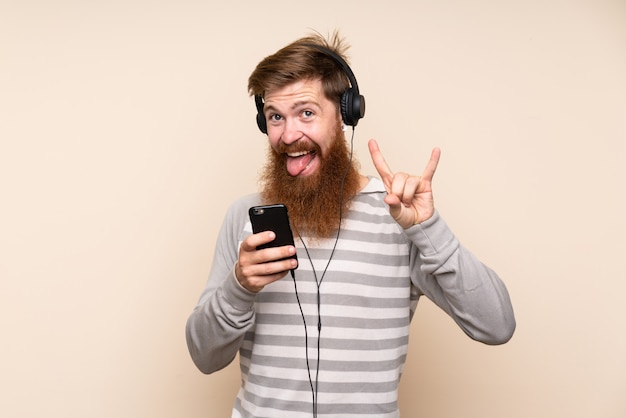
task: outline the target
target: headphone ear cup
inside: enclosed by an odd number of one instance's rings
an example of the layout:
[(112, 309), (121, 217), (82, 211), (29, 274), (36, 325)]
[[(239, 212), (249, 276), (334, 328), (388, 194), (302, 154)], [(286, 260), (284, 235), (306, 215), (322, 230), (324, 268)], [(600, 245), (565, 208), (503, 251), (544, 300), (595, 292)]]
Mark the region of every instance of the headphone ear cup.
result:
[(347, 89), (342, 95), (340, 101), (340, 105), (341, 115), (344, 123), (347, 125), (353, 126), (353, 123), (350, 110), (350, 105), (352, 96), (351, 91), (353, 89)]
[(259, 95), (255, 95), (255, 103), (257, 110), (256, 120), (258, 128), (260, 129), (262, 133), (267, 134), (267, 122), (265, 118), (263, 110), (264, 110), (264, 103), (262, 97)]
[(347, 125), (356, 126), (359, 120), (364, 116), (365, 110), (365, 102), (364, 97), (356, 92), (354, 88), (349, 88), (341, 95), (340, 106), (343, 121)]
[(258, 128), (260, 129), (262, 133), (267, 134), (267, 123), (265, 117), (262, 113), (257, 113), (256, 120)]

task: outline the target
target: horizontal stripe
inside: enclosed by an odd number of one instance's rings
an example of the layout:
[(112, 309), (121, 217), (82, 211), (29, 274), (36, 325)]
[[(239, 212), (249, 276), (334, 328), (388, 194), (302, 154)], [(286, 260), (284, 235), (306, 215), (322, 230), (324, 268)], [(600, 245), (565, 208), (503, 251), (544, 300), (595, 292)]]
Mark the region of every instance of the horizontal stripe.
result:
[[(337, 280), (337, 274), (327, 274), (320, 286), (320, 293), (323, 295), (340, 295), (381, 299), (390, 298), (407, 298), (410, 292), (410, 281), (404, 278), (397, 280), (385, 278), (377, 277), (375, 281), (362, 281), (368, 278), (361, 275), (361, 282), (341, 281)], [(317, 294), (318, 287), (311, 275), (304, 277), (298, 269), (295, 273), (296, 277), (296, 281), (295, 286), (291, 277), (286, 277), (267, 286), (257, 295), (257, 301), (263, 302), (266, 294), (270, 295), (274, 292), (279, 292), (289, 295), (295, 295), (296, 286), (299, 295)], [(349, 277), (355, 273), (341, 274), (342, 278)]]
[[(390, 370), (397, 370), (406, 357), (406, 353), (400, 354), (393, 359), (376, 361), (368, 360), (363, 360), (358, 357), (351, 361), (345, 359), (339, 360), (328, 360), (326, 356), (327, 350), (322, 350), (322, 356), (320, 364), (320, 370), (326, 371), (345, 372), (384, 372)], [(299, 369), (306, 368), (306, 363), (304, 357), (305, 347), (302, 348), (303, 357), (299, 358), (273, 356), (264, 356), (256, 353), (252, 356), (251, 351), (241, 348), (241, 359), (242, 365), (246, 365), (250, 369), (250, 373), (254, 373), (254, 365), (252, 359), (257, 364), (262, 364), (268, 367), (273, 367), (287, 369)], [(317, 351), (313, 348), (309, 348), (309, 364), (316, 361)]]
[[(325, 327), (322, 332), (323, 337), (320, 342), (321, 349), (348, 350), (359, 350), (364, 351), (396, 348), (408, 344), (408, 335), (395, 338), (382, 338), (374, 340), (370, 338), (361, 339), (347, 338), (330, 338)], [(274, 335), (256, 335), (254, 343), (259, 345), (285, 347), (297, 347), (301, 348), (305, 346), (305, 342), (303, 330), (297, 335), (282, 336)], [(317, 330), (311, 327), (309, 337), (309, 346), (313, 347), (317, 347)]]
[[(354, 328), (332, 327), (325, 323), (322, 327), (323, 336), (322, 343), (326, 340), (367, 340), (384, 341), (394, 339), (400, 339), (399, 343), (408, 341), (409, 329), (405, 326), (372, 330), (368, 328)], [(256, 341), (255, 337), (262, 335), (272, 338), (275, 336), (304, 336), (304, 326), (300, 317), (300, 322), (294, 325), (282, 324), (263, 325), (263, 332), (256, 333), (250, 332), (244, 336), (244, 341)], [(317, 321), (307, 321), (307, 331), (310, 339), (317, 336)]]
[[(356, 362), (375, 362), (396, 360), (405, 356), (406, 352), (403, 348), (381, 348), (374, 350), (351, 349), (344, 348), (336, 349), (325, 347), (321, 349), (323, 353), (323, 359), (330, 361), (342, 361), (348, 363), (354, 362), (346, 359), (354, 358), (359, 360)], [(255, 355), (258, 356), (276, 357), (288, 359), (289, 358), (303, 358), (304, 351), (304, 347), (281, 346), (273, 345), (259, 344), (255, 346)], [(316, 350), (309, 349), (309, 358), (311, 358), (311, 352)]]
[[(342, 390), (340, 385), (334, 385), (333, 390), (325, 393), (322, 389), (326, 386), (323, 382), (319, 382), (319, 402), (327, 404), (342, 404), (354, 402), (365, 395), (368, 400), (368, 404), (376, 405), (393, 403), (397, 395), (395, 390), (383, 392), (369, 392), (362, 390), (365, 387), (358, 387), (354, 388), (350, 391)], [(282, 388), (278, 390), (262, 385), (258, 385), (249, 381), (247, 383), (248, 393), (259, 398), (269, 399), (273, 402), (280, 401), (304, 403), (305, 406), (311, 398), (311, 389), (298, 391), (288, 388)], [(324, 396), (326, 393), (335, 395), (339, 394), (342, 396)], [(336, 391), (341, 389), (341, 393)]]
[[(381, 320), (402, 318), (406, 319), (407, 311), (409, 305), (407, 298), (402, 300), (395, 299), (373, 300), (369, 299), (364, 301), (359, 298), (352, 297), (348, 300), (346, 297), (334, 295), (324, 295), (323, 300), (323, 317), (339, 317), (365, 319), (376, 319)], [(285, 302), (281, 303), (266, 303), (260, 304), (257, 308), (257, 316), (268, 314), (291, 314), (297, 312), (293, 309), (286, 311)], [(305, 315), (312, 315), (317, 313), (317, 304), (303, 302), (301, 297), (302, 307)], [(388, 306), (397, 304), (404, 306), (398, 307)], [(371, 305), (364, 305), (368, 303)]]
[[(405, 327), (410, 323), (407, 318), (368, 319), (347, 317), (333, 317), (322, 314), (322, 321), (323, 327), (337, 327), (349, 329), (361, 329), (374, 330)], [(257, 315), (255, 320), (257, 327), (268, 324), (279, 325), (296, 325), (302, 318), (296, 315), (272, 314)], [(312, 325), (312, 321), (307, 318), (307, 325)], [(317, 324), (317, 315), (313, 318)]]
[[(301, 418), (310, 416), (311, 410), (311, 401), (307, 402), (303, 402), (285, 401), (272, 398), (267, 399), (256, 396), (250, 393), (246, 393), (243, 399), (239, 398), (241, 403), (238, 407), (249, 408), (253, 414), (247, 415), (252, 418), (261, 417)], [(348, 417), (358, 416), (360, 418), (398, 418), (397, 406), (397, 402), (381, 403), (352, 403), (340, 402), (326, 404), (320, 401), (318, 404), (317, 418), (323, 418), (324, 416), (331, 417), (336, 417), (340, 415), (345, 415)], [(366, 393), (363, 398), (368, 398)], [(255, 405), (264, 405), (260, 407)]]
[[(366, 315), (371, 315), (378, 318), (391, 317), (406, 315), (406, 310), (410, 305), (409, 294), (402, 298), (394, 297), (378, 297), (374, 299), (363, 296), (354, 296), (349, 294), (320, 294), (321, 302), (327, 315), (334, 316), (353, 316), (358, 317)], [(290, 292), (265, 292), (257, 304), (257, 313), (281, 313), (292, 314), (296, 312), (300, 312), (297, 306), (293, 306), (296, 301), (294, 291)], [(317, 312), (317, 294), (298, 290), (300, 302), (305, 314), (312, 314), (308, 311), (314, 308)]]
[[(350, 372), (323, 370), (323, 381), (329, 383), (341, 384), (348, 383), (357, 383), (368, 382), (371, 384), (383, 383), (384, 385), (398, 381), (401, 372), (400, 368), (391, 370), (375, 371), (354, 371)], [(266, 377), (280, 377), (284, 380), (288, 380), (297, 384), (304, 382), (308, 383), (308, 376), (306, 367), (292, 374), (292, 369), (287, 369), (262, 365), (255, 365), (254, 371), (255, 376)], [(311, 371), (314, 378), (315, 367)], [(313, 367), (316, 364), (311, 363)]]

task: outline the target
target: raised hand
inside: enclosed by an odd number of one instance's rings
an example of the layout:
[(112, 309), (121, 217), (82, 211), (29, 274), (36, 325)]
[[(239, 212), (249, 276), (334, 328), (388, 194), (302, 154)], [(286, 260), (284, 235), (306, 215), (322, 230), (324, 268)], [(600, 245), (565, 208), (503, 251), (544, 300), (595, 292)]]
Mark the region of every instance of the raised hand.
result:
[(405, 229), (429, 219), (435, 212), (432, 188), (432, 180), (438, 164), (441, 152), (439, 148), (433, 149), (431, 156), (421, 176), (410, 175), (402, 172), (393, 172), (388, 166), (376, 141), (372, 139), (368, 144), (373, 163), (383, 182), (387, 193), (385, 201), (389, 206), (391, 216)]

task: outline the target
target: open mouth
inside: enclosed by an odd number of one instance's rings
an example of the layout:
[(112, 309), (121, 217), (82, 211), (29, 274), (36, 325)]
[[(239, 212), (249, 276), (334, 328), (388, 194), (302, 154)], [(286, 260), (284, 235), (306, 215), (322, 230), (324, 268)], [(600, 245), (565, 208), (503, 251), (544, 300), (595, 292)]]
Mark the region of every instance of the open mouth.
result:
[(293, 152), (287, 153), (286, 163), (286, 167), (289, 174), (294, 177), (302, 174), (306, 172), (307, 168), (309, 168), (315, 160), (316, 154), (312, 149), (308, 151), (303, 151)]

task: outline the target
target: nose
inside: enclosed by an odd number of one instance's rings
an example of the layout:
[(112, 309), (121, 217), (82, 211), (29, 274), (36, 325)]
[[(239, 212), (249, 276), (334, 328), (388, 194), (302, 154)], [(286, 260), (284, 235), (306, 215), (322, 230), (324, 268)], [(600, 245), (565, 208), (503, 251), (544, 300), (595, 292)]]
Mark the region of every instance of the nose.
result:
[(302, 138), (303, 134), (299, 126), (298, 121), (290, 118), (285, 120), (284, 129), (281, 136), (281, 140), (286, 144), (290, 144), (295, 142)]

